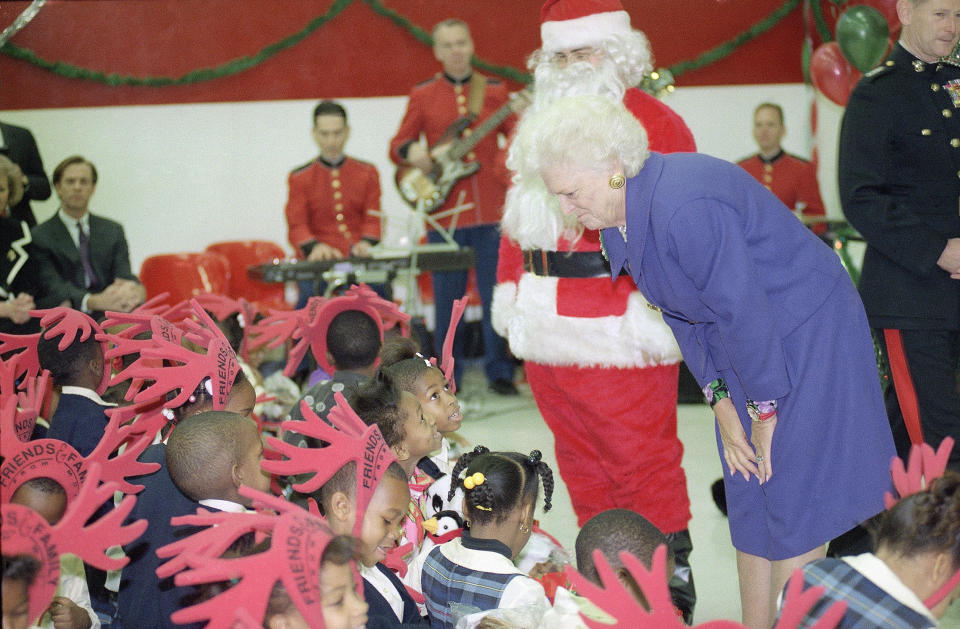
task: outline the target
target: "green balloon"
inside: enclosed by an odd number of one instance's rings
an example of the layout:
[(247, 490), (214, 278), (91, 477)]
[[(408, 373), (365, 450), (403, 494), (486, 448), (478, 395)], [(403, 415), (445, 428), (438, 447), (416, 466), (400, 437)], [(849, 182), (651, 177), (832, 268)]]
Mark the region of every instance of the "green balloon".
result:
[(849, 8), (841, 15), (836, 24), (837, 42), (846, 59), (858, 70), (864, 72), (874, 67), (883, 59), (888, 47), (890, 33), (887, 21), (879, 11), (871, 7), (863, 5), (857, 5)]

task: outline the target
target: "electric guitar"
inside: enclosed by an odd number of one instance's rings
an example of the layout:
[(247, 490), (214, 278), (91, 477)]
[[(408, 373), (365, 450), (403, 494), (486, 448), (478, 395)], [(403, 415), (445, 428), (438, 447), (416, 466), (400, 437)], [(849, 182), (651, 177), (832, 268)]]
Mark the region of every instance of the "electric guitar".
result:
[(465, 162), (462, 158), (470, 152), (474, 146), (492, 131), (514, 111), (516, 98), (526, 98), (527, 92), (523, 91), (513, 95), (511, 99), (469, 133), (465, 133), (473, 119), (469, 117), (462, 117), (453, 122), (431, 149), (431, 156), (434, 160), (430, 172), (424, 172), (415, 166), (405, 165), (398, 167), (395, 177), (395, 183), (402, 198), (415, 209), (421, 201), (428, 213), (434, 212), (442, 207), (453, 186), (460, 180), (473, 174), (481, 167), (478, 162)]

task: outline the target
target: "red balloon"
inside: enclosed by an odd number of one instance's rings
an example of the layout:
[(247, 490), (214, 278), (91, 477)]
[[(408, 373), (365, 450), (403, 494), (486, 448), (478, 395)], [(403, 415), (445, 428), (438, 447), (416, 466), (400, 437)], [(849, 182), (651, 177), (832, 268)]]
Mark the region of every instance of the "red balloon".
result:
[(852, 67), (840, 50), (836, 41), (820, 45), (813, 53), (811, 58), (810, 69), (811, 80), (815, 88), (835, 103), (842, 106), (846, 105), (853, 90), (862, 73)]
[(897, 0), (857, 0), (857, 4), (861, 4), (872, 7), (880, 12), (886, 20), (889, 26), (891, 34), (895, 35), (900, 30), (901, 26), (896, 9)]

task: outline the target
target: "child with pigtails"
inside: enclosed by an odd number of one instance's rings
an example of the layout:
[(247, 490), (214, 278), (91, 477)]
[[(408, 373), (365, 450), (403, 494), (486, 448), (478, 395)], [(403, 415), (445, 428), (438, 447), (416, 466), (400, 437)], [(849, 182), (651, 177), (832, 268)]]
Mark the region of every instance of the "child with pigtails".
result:
[(490, 610), (524, 608), (534, 617), (542, 615), (550, 605), (540, 584), (515, 567), (513, 560), (528, 541), (532, 532), (535, 506), (541, 480), (544, 488), (544, 511), (550, 510), (554, 484), (552, 472), (536, 449), (528, 455), (512, 452), (491, 452), (482, 445), (460, 458), (452, 473), (454, 482), (449, 495), (459, 486), (464, 492), (463, 511), (467, 525), (462, 537), (435, 547), (429, 552), (419, 576), (433, 628), (453, 629), (461, 617), (468, 616), (467, 626), (474, 626)]

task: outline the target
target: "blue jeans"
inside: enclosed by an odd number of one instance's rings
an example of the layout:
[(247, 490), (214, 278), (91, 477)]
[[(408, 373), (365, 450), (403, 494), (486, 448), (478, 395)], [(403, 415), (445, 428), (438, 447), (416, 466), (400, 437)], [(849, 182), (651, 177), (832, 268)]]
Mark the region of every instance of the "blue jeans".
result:
[[(483, 317), (481, 323), (484, 348), (484, 369), (487, 380), (491, 382), (500, 379), (513, 380), (514, 366), (508, 354), (506, 341), (495, 332), (492, 326), (490, 311), (497, 267), (500, 236), (497, 224), (488, 224), (456, 229), (453, 239), (461, 246), (470, 247), (475, 251), (477, 284), (482, 306)], [(449, 324), (453, 302), (465, 295), (467, 283), (467, 271), (454, 271), (432, 272), (435, 309), (434, 355), (439, 358)], [(453, 348), (455, 364), (455, 381), (461, 382), (464, 352), (461, 325), (458, 329)], [(443, 238), (433, 230), (427, 235), (430, 243), (443, 243)]]

